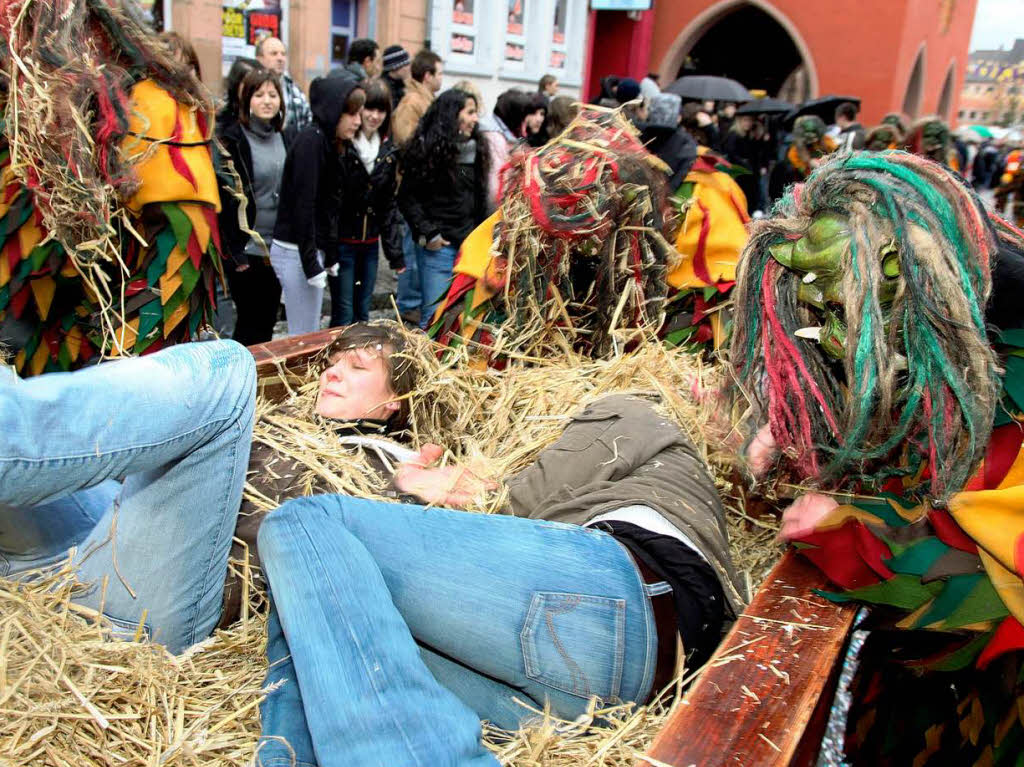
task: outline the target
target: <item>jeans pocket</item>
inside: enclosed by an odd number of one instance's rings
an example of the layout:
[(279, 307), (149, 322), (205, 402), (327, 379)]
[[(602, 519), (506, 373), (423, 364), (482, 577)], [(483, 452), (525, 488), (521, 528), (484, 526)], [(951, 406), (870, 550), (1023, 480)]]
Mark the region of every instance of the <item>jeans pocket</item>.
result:
[(527, 678), (559, 690), (585, 698), (596, 696), (603, 699), (619, 698), (624, 656), (626, 600), (570, 593), (535, 592), (520, 638)]

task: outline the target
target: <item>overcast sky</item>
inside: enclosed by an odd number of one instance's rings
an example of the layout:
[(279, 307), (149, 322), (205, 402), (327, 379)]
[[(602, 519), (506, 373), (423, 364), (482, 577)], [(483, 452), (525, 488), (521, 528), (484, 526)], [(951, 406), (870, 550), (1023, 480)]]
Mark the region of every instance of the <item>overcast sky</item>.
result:
[(1000, 47), (1009, 48), (1016, 38), (1024, 38), (1024, 0), (978, 0), (976, 15), (970, 45), (970, 50), (983, 49), (996, 49)]

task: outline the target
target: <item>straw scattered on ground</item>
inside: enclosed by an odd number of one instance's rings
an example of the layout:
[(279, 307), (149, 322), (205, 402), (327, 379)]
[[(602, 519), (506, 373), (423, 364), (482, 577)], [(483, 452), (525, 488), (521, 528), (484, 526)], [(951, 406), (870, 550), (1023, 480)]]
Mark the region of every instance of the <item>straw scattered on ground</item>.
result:
[[(259, 730), (258, 707), (265, 670), (262, 596), (254, 587), (242, 620), (181, 656), (173, 657), (160, 647), (138, 642), (109, 641), (110, 628), (101, 617), (72, 603), (75, 585), (68, 568), (29, 586), (0, 580), (0, 766), (9, 765), (177, 765), (221, 767), (250, 764)], [(624, 391), (660, 394), (662, 412), (682, 425), (705, 450), (716, 472), (727, 510), (734, 559), (754, 589), (778, 555), (775, 517), (756, 517), (728, 477), (727, 455), (716, 452), (722, 437), (709, 426), (708, 413), (684, 395), (697, 379), (716, 383), (717, 371), (702, 368), (697, 358), (652, 344), (632, 355), (604, 361), (570, 357), (495, 373), (431, 359), (425, 382), (412, 400), (414, 443), (435, 442), (450, 448), (446, 459), (493, 477), (508, 476), (526, 465), (560, 434), (568, 417), (582, 405), (607, 393)], [(623, 706), (566, 723), (538, 712), (538, 723), (513, 733), (484, 729), (487, 743), (504, 765), (559, 767), (587, 764), (621, 767), (636, 762), (669, 714), (661, 702), (645, 707)], [(375, 498), (383, 489), (367, 468), (365, 456), (334, 444), (332, 436), (309, 419), (316, 385), (312, 374), (283, 405), (260, 401), (254, 439), (272, 444), (284, 454), (302, 457), (310, 472), (338, 490)], [(491, 512), (502, 503), (500, 492), (475, 502), (474, 511)], [(274, 500), (257, 497), (250, 486), (246, 492), (259, 505), (274, 507)]]

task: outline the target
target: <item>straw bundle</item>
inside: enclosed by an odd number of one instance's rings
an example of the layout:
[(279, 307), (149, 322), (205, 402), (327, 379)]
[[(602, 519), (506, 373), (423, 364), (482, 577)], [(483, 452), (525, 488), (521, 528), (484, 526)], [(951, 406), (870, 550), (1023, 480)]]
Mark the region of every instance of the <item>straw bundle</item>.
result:
[[(178, 658), (145, 643), (107, 641), (110, 631), (96, 615), (70, 604), (74, 584), (66, 569), (45, 582), (27, 586), (0, 583), (0, 764), (35, 765), (244, 765), (251, 759), (259, 731), (258, 705), (265, 670), (263, 613), (248, 608), (241, 621)], [(474, 370), (427, 355), (422, 387), (412, 398), (411, 428), (416, 446), (430, 440), (450, 448), (446, 459), (488, 476), (508, 476), (525, 466), (561, 433), (567, 418), (583, 404), (610, 392), (658, 393), (663, 413), (685, 427), (717, 467), (725, 469), (727, 456), (707, 446), (711, 432), (708, 413), (678, 392), (688, 391), (697, 379), (713, 386), (720, 373), (703, 367), (697, 358), (650, 343), (635, 354), (608, 360), (565, 357), (506, 371)], [(486, 741), (503, 764), (521, 766), (630, 765), (644, 752), (668, 715), (667, 705), (658, 702), (647, 707), (623, 706), (569, 723), (542, 716), (539, 723), (512, 733), (485, 728)], [(339, 491), (377, 498), (384, 487), (360, 452), (340, 448), (331, 434), (307, 416), (315, 397), (316, 383), (313, 374), (284, 403), (258, 402), (254, 440), (274, 446), (280, 453), (303, 460), (311, 487), (315, 476)], [(734, 559), (755, 586), (777, 556), (773, 521), (749, 520), (732, 484), (723, 477), (719, 481), (728, 514)], [(500, 493), (478, 499), (471, 510), (489, 513), (501, 503)], [(247, 487), (246, 494), (259, 506), (271, 508), (277, 503)], [(253, 587), (250, 608), (263, 598)]]

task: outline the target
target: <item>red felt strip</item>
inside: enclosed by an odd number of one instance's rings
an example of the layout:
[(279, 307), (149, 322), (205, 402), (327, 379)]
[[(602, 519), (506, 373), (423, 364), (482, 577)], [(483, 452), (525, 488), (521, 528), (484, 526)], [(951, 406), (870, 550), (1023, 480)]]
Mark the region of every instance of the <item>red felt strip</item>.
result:
[(205, 219), (210, 229), (212, 239), (219, 254), (223, 255), (224, 252), (222, 248), (217, 215), (214, 210), (202, 204), (201, 209)]
[(697, 204), (703, 215), (700, 232), (698, 238), (697, 248), (693, 258), (693, 266), (695, 275), (700, 279), (707, 284), (711, 284), (712, 280), (706, 262), (706, 250), (707, 240), (710, 230), (711, 223), (708, 208), (697, 199)]
[(859, 520), (850, 520), (837, 529), (812, 533), (799, 539), (801, 543), (811, 544), (815, 548), (800, 548), (799, 553), (811, 561), (833, 582), (845, 590), (854, 590), (878, 583), (894, 575), (883, 562), (893, 556), (886, 545), (872, 534), (870, 530)]
[(947, 511), (939, 509), (930, 509), (928, 513), (928, 519), (932, 526), (938, 539), (947, 545), (965, 552), (976, 554), (978, 550), (976, 543), (963, 531)]
[(985, 489), (995, 489), (1006, 476), (1020, 452), (1021, 446), (1024, 441), (1024, 432), (1018, 424), (1007, 424), (996, 428), (992, 431), (984, 459), (984, 471)]
[(190, 183), (194, 190), (198, 191), (198, 185), (187, 163), (184, 158), (181, 148), (173, 144), (180, 143), (182, 139), (182, 130), (180, 118), (180, 114), (177, 114), (173, 133), (171, 139), (171, 143), (166, 145), (172, 164), (176, 171)]
[(1014, 616), (1008, 616), (1000, 624), (995, 631), (991, 639), (977, 659), (977, 665), (979, 669), (985, 669), (992, 660), (1005, 653), (1024, 648), (1024, 628)]
[(188, 239), (187, 252), (192, 264), (197, 270), (201, 268), (203, 253), (200, 248), (198, 241), (193, 230)]

